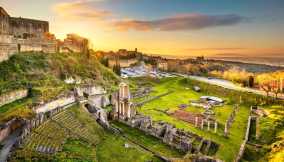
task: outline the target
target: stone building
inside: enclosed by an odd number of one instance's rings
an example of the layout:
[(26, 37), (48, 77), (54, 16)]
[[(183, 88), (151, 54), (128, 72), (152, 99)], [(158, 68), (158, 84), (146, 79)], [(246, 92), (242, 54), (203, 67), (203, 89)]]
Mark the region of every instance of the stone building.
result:
[(45, 21), (30, 19), (20, 17), (16, 18), (17, 17), (12, 17), (0, 6), (0, 62), (7, 59), (12, 55), (19, 52), (32, 51), (40, 51), (48, 53), (52, 53), (56, 52), (57, 47), (57, 43), (55, 37), (49, 34), (49, 22)]
[(85, 38), (75, 34), (67, 34), (67, 37), (61, 42), (60, 40), (59, 45), (59, 52), (70, 53), (86, 53), (88, 50), (88, 46), (89, 42), (88, 39)]
[(129, 86), (125, 83), (121, 83), (119, 86), (119, 91), (116, 96), (115, 105), (114, 117), (119, 119), (126, 120), (124, 119), (129, 119), (134, 116), (135, 116), (136, 113), (134, 108), (134, 104), (130, 101), (131, 97), (130, 90), (129, 91)]

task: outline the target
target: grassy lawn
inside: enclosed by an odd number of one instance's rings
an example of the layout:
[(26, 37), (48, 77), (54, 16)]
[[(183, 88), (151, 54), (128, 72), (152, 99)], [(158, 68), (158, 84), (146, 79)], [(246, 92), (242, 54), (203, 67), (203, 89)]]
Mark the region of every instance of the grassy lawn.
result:
[[(87, 113), (82, 109), (76, 108), (78, 109), (72, 109), (72, 110), (75, 114), (77, 119), (87, 127), (90, 132), (99, 136), (100, 138), (95, 148), (96, 152), (96, 160), (100, 162), (120, 162), (127, 161), (140, 162), (149, 161), (153, 160), (158, 162), (160, 160), (155, 158), (152, 154), (145, 151), (139, 147), (134, 144), (132, 144), (128, 141), (119, 135), (116, 135), (106, 131), (97, 124), (94, 118), (93, 118)], [(125, 148), (123, 144), (127, 143), (131, 145), (131, 148)], [(91, 148), (89, 149), (95, 149), (93, 148), (95, 147)], [(68, 146), (67, 149), (69, 149)]]
[(16, 117), (29, 118), (33, 116), (33, 114), (32, 110), (28, 108), (28, 104), (29, 106), (32, 102), (32, 99), (30, 98), (23, 98), (25, 99), (18, 100), (9, 104), (3, 105), (5, 106), (0, 107), (0, 123), (2, 123), (8, 121), (13, 118)]
[(27, 104), (31, 104), (31, 100), (27, 98), (23, 98), (25, 99), (21, 99), (16, 101), (9, 104), (3, 105), (5, 106), (0, 107), (0, 114), (5, 113), (9, 111), (13, 111), (19, 108), (19, 107), (23, 107), (27, 105)]
[[(135, 145), (124, 139), (119, 135), (115, 135), (110, 133), (106, 133), (104, 137), (97, 147), (97, 158), (99, 162), (128, 162), (126, 161), (133, 162), (143, 162), (148, 161), (159, 162), (160, 160), (155, 157), (151, 154), (143, 150)], [(125, 148), (124, 146), (127, 142), (130, 146), (129, 148)]]
[(63, 151), (56, 154), (56, 157), (58, 160), (59, 161), (64, 159), (64, 161), (80, 162), (81, 161), (92, 162), (96, 161), (96, 151), (95, 147), (90, 146), (88, 143), (75, 139), (68, 139), (64, 145), (62, 150)]
[(171, 158), (172, 157), (179, 158), (183, 156), (185, 154), (177, 150), (163, 143), (161, 140), (154, 137), (150, 135), (147, 135), (143, 132), (137, 129), (133, 128), (130, 127), (122, 123), (114, 122), (113, 124), (123, 130), (127, 137), (150, 149), (151, 150), (156, 152), (163, 156)]
[[(241, 144), (245, 133), (247, 121), (249, 113), (249, 107), (245, 106), (241, 106), (239, 111), (238, 111), (234, 122), (230, 130), (229, 138), (225, 138), (223, 135), (223, 126), (233, 109), (234, 102), (231, 101), (229, 96), (220, 95), (214, 94), (214, 96), (220, 97), (223, 99), (227, 100), (227, 104), (221, 107), (216, 107), (212, 110), (216, 113), (215, 114), (217, 120), (220, 124), (217, 135), (212, 131), (204, 131), (194, 127), (192, 124), (182, 121), (170, 116), (163, 112), (168, 110), (173, 111), (177, 110), (180, 104), (189, 104), (189, 100), (197, 100), (200, 96), (205, 95), (210, 95), (204, 91), (199, 93), (192, 90), (190, 85), (184, 84), (181, 83), (182, 78), (167, 78), (162, 80), (158, 83), (154, 83), (154, 92), (150, 95), (156, 95), (167, 92), (169, 90), (173, 90), (174, 92), (166, 96), (160, 98), (156, 100), (150, 102), (142, 106), (138, 111), (143, 114), (151, 116), (154, 121), (160, 121), (158, 120), (166, 121), (174, 125), (178, 128), (184, 129), (190, 131), (213, 141), (220, 145), (216, 155), (217, 158), (230, 162), (233, 161), (239, 150), (240, 144)], [(204, 110), (201, 108), (189, 107), (184, 110), (194, 113), (202, 113)]]
[(260, 118), (259, 121), (259, 140), (253, 139), (249, 142), (263, 146), (260, 148), (255, 148), (255, 147), (251, 145), (247, 145), (246, 148), (244, 156), (242, 160), (245, 161), (251, 161), (255, 162), (262, 161), (268, 161), (273, 162), (284, 161), (284, 121), (284, 110), (283, 106), (275, 105), (271, 106), (267, 106), (263, 107), (266, 112), (268, 113), (268, 115)]

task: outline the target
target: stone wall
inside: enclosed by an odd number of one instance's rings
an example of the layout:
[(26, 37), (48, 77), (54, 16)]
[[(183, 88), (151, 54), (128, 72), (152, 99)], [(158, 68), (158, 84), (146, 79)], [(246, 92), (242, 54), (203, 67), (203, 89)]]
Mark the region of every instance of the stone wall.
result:
[(67, 36), (62, 43), (61, 41), (60, 44), (59, 51), (63, 53), (69, 53), (69, 52), (73, 53), (73, 52), (77, 53), (82, 52), (82, 53), (86, 53), (88, 49), (88, 43), (89, 45), (88, 39), (87, 39), (75, 34), (67, 34)]
[(0, 125), (0, 142), (4, 140), (7, 137), (16, 129), (20, 127), (22, 123), (21, 122), (21, 121), (17, 119), (13, 119), (9, 121), (2, 125)]
[(85, 86), (76, 87), (75, 90), (76, 95), (80, 97), (83, 97), (84, 93), (85, 94), (89, 96), (98, 95), (106, 94), (106, 92), (103, 87), (99, 86), (89, 85), (83, 85)]
[[(217, 144), (212, 141), (208, 140), (189, 132), (176, 128), (172, 125), (168, 123), (164, 122), (152, 122), (152, 119), (149, 117), (141, 115), (136, 115), (136, 116), (127, 121), (123, 120), (119, 120), (122, 122), (132, 127), (138, 128), (146, 133), (156, 137), (163, 141), (165, 143), (175, 148), (184, 152), (190, 152), (206, 154), (210, 151), (208, 150), (214, 148), (212, 147), (218, 148), (218, 144)], [(195, 143), (199, 143), (198, 147)], [(202, 150), (206, 150), (204, 151), (202, 153)], [(193, 143), (194, 141), (195, 145)], [(206, 148), (204, 149), (201, 148)]]
[(93, 96), (89, 96), (88, 99), (88, 103), (93, 106), (102, 108), (108, 106), (110, 104), (110, 100), (109, 100), (108, 96), (104, 95), (97, 95)]
[(28, 93), (28, 90), (26, 89), (20, 89), (22, 90), (17, 90), (13, 91), (3, 94), (0, 95), (0, 107), (6, 104), (8, 104), (17, 100), (27, 97)]
[(48, 53), (55, 53), (57, 50), (57, 42), (55, 37), (48, 37), (47, 34), (49, 31), (49, 23), (46, 21), (36, 20), (24, 18), (19, 17), (19, 18), (12, 17), (8, 15), (6, 11), (0, 6), (0, 62), (8, 59), (12, 55), (19, 52), (27, 52), (34, 51), (38, 52), (40, 51)]
[(9, 20), (9, 27), (8, 25), (9, 30), (9, 34), (13, 35), (18, 38), (22, 38), (37, 37), (43, 37), (43, 34), (47, 32), (49, 32), (49, 23), (46, 21), (36, 20), (24, 18), (18, 17), (20, 18), (10, 17)]
[[(248, 118), (246, 133), (243, 141), (240, 147), (239, 152), (234, 161), (237, 162), (239, 162), (241, 159), (245, 150), (245, 147), (249, 137), (250, 128), (251, 124), (252, 116), (250, 115)], [(252, 107), (250, 112), (251, 113), (252, 113)]]
[[(0, 41), (0, 62), (4, 61), (9, 59), (9, 57), (16, 53), (17, 53), (17, 44), (13, 43), (14, 44), (5, 43), (1, 43)], [(1, 38), (1, 34), (0, 36)]]
[(65, 94), (53, 100), (43, 104), (37, 106), (33, 108), (34, 110), (37, 114), (49, 112), (58, 108), (63, 107), (67, 105), (72, 104), (76, 102), (76, 98), (73, 92), (68, 93), (70, 94)]

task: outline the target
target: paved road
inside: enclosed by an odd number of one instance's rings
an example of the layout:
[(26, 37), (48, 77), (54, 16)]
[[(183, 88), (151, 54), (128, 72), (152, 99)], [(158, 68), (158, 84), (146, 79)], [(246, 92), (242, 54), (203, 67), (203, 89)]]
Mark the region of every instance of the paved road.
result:
[(6, 162), (6, 161), (11, 150), (13, 146), (16, 142), (21, 132), (21, 129), (18, 129), (15, 131), (8, 137), (3, 141), (0, 143), (4, 145), (2, 149), (0, 151), (0, 162)]
[[(260, 95), (266, 96), (266, 93), (263, 91), (255, 89), (244, 87), (240, 87), (242, 86), (233, 83), (233, 82), (226, 80), (214, 78), (210, 78), (198, 76), (191, 75), (177, 74), (175, 74), (184, 77), (185, 77), (196, 80), (203, 82), (205, 82), (214, 85), (220, 86), (224, 88), (235, 90), (239, 91), (252, 93)], [(284, 94), (282, 94), (277, 97), (280, 99), (284, 99)], [(274, 97), (274, 94), (270, 94), (271, 97)]]

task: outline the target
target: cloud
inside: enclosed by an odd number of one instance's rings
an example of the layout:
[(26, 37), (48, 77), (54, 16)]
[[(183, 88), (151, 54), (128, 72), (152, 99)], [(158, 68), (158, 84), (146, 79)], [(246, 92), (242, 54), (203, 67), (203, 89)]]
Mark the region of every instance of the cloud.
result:
[(182, 14), (184, 15), (179, 15), (160, 19), (147, 21), (139, 20), (126, 20), (118, 21), (114, 22), (114, 26), (117, 30), (124, 31), (130, 30), (147, 31), (153, 30), (166, 31), (188, 30), (198, 30), (206, 28), (221, 26), (229, 26), (237, 24), (244, 22), (248, 20), (248, 18), (241, 16), (233, 14), (223, 15), (216, 15), (194, 14)]
[(246, 50), (247, 48), (230, 47), (229, 48), (223, 47), (219, 47), (221, 48), (189, 48), (185, 50), (188, 51), (231, 51), (242, 50)]
[(61, 3), (59, 3), (54, 6), (53, 9), (58, 15), (64, 18), (75, 19), (103, 19), (107, 17), (112, 15), (112, 13), (108, 11), (104, 10), (97, 9), (93, 7), (91, 7), (91, 4), (94, 2), (98, 2), (103, 0), (78, 0), (80, 1)]

